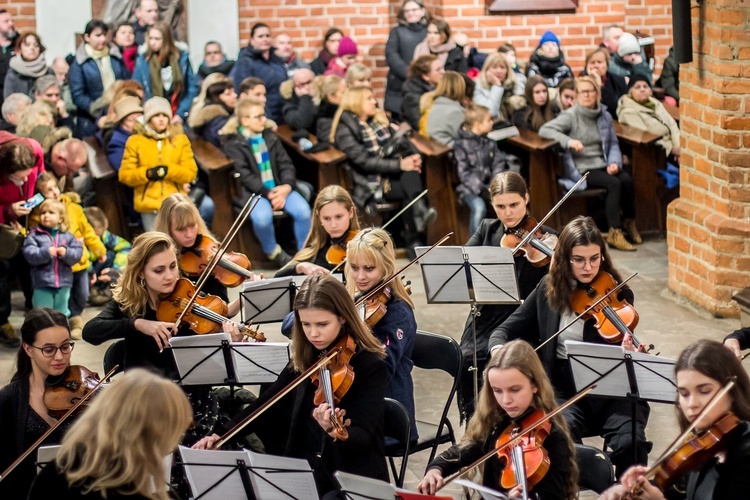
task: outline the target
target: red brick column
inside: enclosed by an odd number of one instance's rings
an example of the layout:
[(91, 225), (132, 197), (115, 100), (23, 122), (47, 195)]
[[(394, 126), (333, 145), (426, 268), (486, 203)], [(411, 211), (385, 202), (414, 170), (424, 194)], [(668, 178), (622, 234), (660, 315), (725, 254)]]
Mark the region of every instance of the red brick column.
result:
[(668, 210), (669, 288), (717, 315), (738, 316), (738, 309), (731, 299), (734, 292), (750, 285), (750, 149), (750, 78), (750, 32), (748, 28), (750, 5), (730, 0), (704, 0), (703, 4), (692, 8), (694, 62), (681, 67), (680, 77), (682, 146), (680, 198), (671, 203)]
[(35, 13), (36, 14), (35, 0), (0, 0), (0, 9), (6, 9), (13, 17), (14, 23), (18, 31), (22, 31), (25, 29), (35, 29), (36, 25)]

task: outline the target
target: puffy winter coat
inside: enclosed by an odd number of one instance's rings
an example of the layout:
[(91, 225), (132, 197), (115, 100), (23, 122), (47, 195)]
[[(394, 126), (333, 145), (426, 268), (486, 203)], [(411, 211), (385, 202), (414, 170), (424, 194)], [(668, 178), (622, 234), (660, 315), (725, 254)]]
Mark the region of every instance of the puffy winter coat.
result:
[(20, 186), (18, 186), (9, 179), (0, 182), (0, 223), (6, 223), (18, 219), (11, 207), (13, 203), (31, 198), (34, 194), (36, 180), (41, 173), (45, 172), (44, 161), (44, 153), (41, 146), (36, 140), (19, 137), (6, 131), (0, 131), (0, 147), (12, 142), (17, 141), (23, 142), (31, 146), (35, 157), (35, 164), (32, 168), (27, 181)]
[(404, 23), (397, 26), (392, 30), (387, 41), (385, 52), (386, 63), (389, 69), (386, 85), (385, 110), (397, 113), (401, 113), (402, 93), (402, 87), (407, 78), (408, 70), (411, 63), (416, 46), (425, 39), (427, 30), (427, 23), (423, 20), (417, 23), (408, 24)]
[(654, 109), (652, 109), (637, 102), (626, 94), (621, 97), (619, 103), (617, 111), (620, 122), (627, 125), (656, 134), (662, 137), (657, 143), (663, 147), (667, 155), (671, 153), (673, 148), (680, 145), (680, 130), (678, 125), (665, 108), (663, 104), (651, 96), (649, 100)]
[(212, 143), (218, 148), (222, 148), (222, 140), (219, 132), (229, 119), (230, 113), (222, 105), (216, 104), (209, 104), (198, 109), (191, 117), (191, 128), (205, 140)]
[[(24, 257), (31, 267), (30, 271), (33, 288), (53, 288), (72, 287), (73, 281), (73, 266), (80, 260), (83, 253), (82, 245), (72, 233), (60, 231), (54, 236), (45, 228), (38, 226), (31, 229), (23, 244), (22, 251)], [(50, 246), (67, 248), (65, 255), (52, 257), (49, 251)]]
[(258, 77), (265, 83), (267, 93), (266, 113), (269, 118), (283, 125), (282, 109), (284, 102), (279, 89), (280, 85), (288, 79), (286, 70), (283, 60), (274, 54), (274, 48), (270, 49), (269, 58), (265, 59), (260, 51), (255, 50), (251, 45), (240, 50), (237, 60), (231, 73), (238, 93), (241, 82), (248, 77)]
[(419, 103), (421, 96), (430, 91), (435, 90), (424, 79), (418, 78), (408, 78), (404, 84), (402, 89), (403, 99), (401, 105), (401, 113), (402, 119), (408, 122), (414, 130), (419, 130), (419, 121), (421, 116)]
[(571, 69), (565, 62), (562, 52), (559, 53), (557, 57), (551, 58), (547, 57), (542, 54), (540, 49), (536, 49), (533, 53), (526, 71), (526, 76), (529, 77), (538, 74), (545, 79), (549, 87), (556, 88), (564, 78), (573, 78), (573, 74)]
[[(185, 50), (180, 50), (179, 61), (179, 65), (183, 80), (182, 88), (177, 99), (177, 105), (176, 114), (186, 121), (193, 99), (199, 94), (199, 88), (197, 79), (192, 69), (189, 59), (189, 55)], [(145, 54), (141, 54), (137, 60), (135, 69), (131, 78), (141, 83), (144, 88), (144, 101), (152, 97), (153, 93), (151, 86), (151, 81), (149, 63), (145, 58)]]
[(460, 183), (455, 190), (459, 198), (469, 193), (478, 196), (489, 187), (490, 182), (494, 176), (508, 169), (507, 154), (498, 148), (496, 141), (484, 136), (479, 136), (466, 130), (462, 127), (459, 131), (453, 147), (453, 151), (457, 167), (458, 176)]

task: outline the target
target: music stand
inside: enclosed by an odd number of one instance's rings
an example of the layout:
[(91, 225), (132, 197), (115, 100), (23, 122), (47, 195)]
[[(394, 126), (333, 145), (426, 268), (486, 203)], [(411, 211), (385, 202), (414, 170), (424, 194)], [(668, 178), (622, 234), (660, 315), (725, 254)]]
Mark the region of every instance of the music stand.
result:
[(500, 492), (466, 479), (460, 478), (454, 481), (454, 483), (462, 486), (466, 489), (477, 491), (481, 496), (483, 500), (509, 500), (508, 496)]
[[(515, 269), (515, 264), (511, 249), (500, 247), (478, 246), (465, 247), (459, 246), (436, 247), (419, 261), (428, 303), (467, 303), (471, 305), (472, 332), (474, 345), (473, 364), (469, 369), (473, 374), (475, 404), (478, 396), (478, 367), (476, 341), (476, 318), (480, 315), (476, 304), (520, 304), (520, 296)], [(415, 253), (419, 256), (426, 252), (430, 247), (417, 247)]]
[(627, 399), (631, 404), (631, 435), (635, 463), (637, 459), (636, 421), (637, 405), (639, 400), (648, 402), (674, 404), (676, 397), (676, 383), (674, 377), (674, 360), (641, 352), (626, 351), (619, 346), (597, 344), (567, 340), (565, 344), (577, 392), (595, 382), (596, 388), (591, 391), (589, 396), (595, 396)]

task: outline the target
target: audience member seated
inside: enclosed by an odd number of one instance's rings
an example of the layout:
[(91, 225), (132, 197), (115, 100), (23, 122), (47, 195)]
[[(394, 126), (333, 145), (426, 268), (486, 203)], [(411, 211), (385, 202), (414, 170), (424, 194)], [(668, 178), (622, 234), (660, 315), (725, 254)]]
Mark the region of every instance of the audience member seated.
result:
[(385, 56), (388, 73), (386, 84), (385, 102), (384, 107), (386, 112), (391, 113), (392, 120), (399, 121), (402, 107), (402, 93), (403, 85), (408, 76), (408, 71), (411, 62), (415, 59), (414, 52), (416, 46), (426, 38), (427, 25), (432, 17), (426, 10), (422, 0), (404, 0), (397, 15), (398, 25), (391, 30), (386, 45)]
[(240, 97), (243, 93), (239, 86), (247, 77), (256, 77), (264, 82), (266, 93), (266, 116), (276, 122), (281, 122), (283, 118), (282, 110), (284, 101), (280, 93), (280, 84), (288, 79), (283, 60), (275, 54), (275, 50), (272, 46), (271, 30), (265, 23), (257, 23), (252, 26), (250, 33), (250, 45), (240, 50), (237, 60), (231, 74), (237, 87), (237, 92)]
[(316, 77), (313, 86), (313, 103), (317, 105), (317, 113), (315, 119), (315, 123), (314, 132), (319, 142), (330, 142), (331, 130), (332, 122), (346, 88), (346, 83), (341, 77), (334, 75)]
[(288, 78), (292, 78), (296, 71), (303, 68), (306, 69), (310, 69), (310, 65), (305, 61), (297, 56), (294, 49), (291, 37), (286, 32), (276, 35), (274, 45), (276, 55), (281, 58), (284, 63)]
[(541, 126), (553, 119), (559, 114), (560, 110), (549, 97), (549, 89), (546, 80), (540, 75), (533, 75), (528, 78), (525, 90), (526, 106), (514, 112), (514, 123), (517, 127), (538, 132)]
[[(353, 186), (351, 193), (355, 203), (369, 214), (375, 213), (376, 205), (385, 201), (399, 202), (405, 205), (410, 202), (423, 191), (423, 183), (420, 175), (422, 160), (419, 154), (411, 154), (403, 158), (397, 157), (382, 157), (383, 148), (391, 138), (391, 131), (388, 119), (384, 112), (378, 109), (376, 100), (371, 89), (364, 86), (346, 90), (332, 126), (332, 140), (339, 149), (346, 154), (351, 171)], [(402, 237), (407, 245), (413, 247), (418, 244), (419, 236), (437, 217), (436, 211), (428, 206), (423, 197), (411, 209), (402, 215), (405, 228)]]
[(620, 26), (616, 24), (612, 24), (605, 27), (603, 31), (601, 47), (605, 48), (608, 52), (611, 58), (617, 54), (619, 47), (619, 40), (624, 32)]
[(65, 126), (73, 130), (75, 127), (75, 118), (69, 114), (64, 102), (61, 97), (61, 93), (58, 81), (56, 77), (52, 75), (44, 75), (36, 80), (33, 91), (35, 101), (47, 103), (53, 111), (55, 118), (54, 126)]
[(609, 67), (609, 72), (626, 78), (626, 80), (636, 74), (641, 74), (647, 77), (650, 85), (652, 82), (652, 75), (649, 67), (643, 56), (641, 47), (636, 37), (629, 33), (623, 33), (619, 40), (618, 52), (612, 57)]
[(234, 89), (233, 82), (221, 73), (214, 73), (203, 81), (201, 92), (195, 100), (188, 118), (188, 125), (205, 140), (221, 149), (222, 141), (219, 132), (234, 112), (237, 100), (237, 95)]
[(220, 43), (212, 40), (206, 43), (204, 47), (204, 59), (197, 71), (197, 77), (200, 83), (211, 74), (219, 73), (225, 76), (229, 75), (235, 64), (234, 60), (228, 59), (222, 48)]
[(0, 131), (6, 131), (16, 135), (16, 127), (20, 118), (21, 113), (32, 103), (31, 98), (24, 94), (16, 93), (10, 95), (3, 101), (1, 110), (2, 116), (2, 121), (0, 121)]
[(581, 74), (592, 76), (600, 86), (602, 98), (602, 103), (613, 118), (616, 119), (617, 104), (619, 100), (627, 91), (628, 85), (624, 77), (613, 73), (609, 71), (610, 63), (610, 58), (609, 54), (605, 48), (599, 47), (588, 54), (585, 61), (585, 68)]
[(31, 96), (34, 82), (37, 78), (47, 74), (54, 74), (52, 70), (47, 66), (44, 54), (45, 49), (38, 34), (32, 30), (21, 33), (16, 40), (15, 55), (10, 59), (9, 68), (4, 81), (3, 98), (7, 98), (11, 93), (21, 93)]
[(137, 4), (134, 10), (135, 21), (132, 25), (134, 30), (135, 45), (140, 46), (146, 42), (149, 28), (155, 25), (159, 19), (159, 12), (158, 5), (156, 0), (136, 0)]
[(548, 87), (556, 88), (563, 79), (573, 77), (573, 73), (569, 66), (565, 63), (565, 59), (560, 47), (560, 39), (551, 31), (546, 31), (542, 36), (540, 40), (539, 45), (532, 54), (526, 72), (526, 76), (529, 77), (536, 75), (540, 75), (546, 80)]
[(679, 65), (676, 61), (674, 54), (674, 47), (670, 47), (668, 55), (663, 64), (661, 76), (657, 82), (657, 86), (663, 88), (666, 95), (663, 102), (677, 107), (680, 99), (679, 90)]
[(144, 92), (142, 85), (138, 82), (134, 80), (119, 80), (103, 94), (102, 100), (107, 104), (106, 110), (103, 108), (100, 116), (96, 123), (100, 130), (97, 137), (102, 145), (106, 148), (107, 144), (111, 137), (112, 131), (117, 122), (116, 116), (115, 107), (120, 100), (126, 97), (136, 97), (141, 104), (143, 102)]
[(503, 53), (496, 52), (487, 57), (477, 80), (473, 96), (473, 102), (488, 109), (496, 126), (508, 126), (512, 120), (514, 110), (524, 106), (523, 98), (512, 101), (512, 96), (523, 96), (525, 88), (510, 67)]
[(113, 34), (112, 41), (118, 48), (122, 57), (123, 62), (128, 70), (128, 74), (130, 75), (134, 72), (137, 56), (138, 58), (138, 47), (135, 42), (135, 33), (132, 25), (126, 22), (122, 22), (117, 25)]
[(132, 134), (137, 120), (143, 116), (143, 109), (139, 97), (127, 96), (118, 100), (114, 107), (115, 118), (114, 119), (114, 126), (110, 138), (105, 144), (106, 153), (110, 164), (115, 170), (119, 171), (125, 150), (126, 144), (128, 139)]
[(303, 246), (310, 228), (311, 220), (311, 212), (309, 204), (301, 194), (295, 190), (297, 183), (295, 168), (280, 139), (272, 132), (265, 127), (264, 106), (246, 99), (239, 102), (237, 106), (238, 127), (227, 138), (225, 145), (226, 154), (233, 160), (235, 170), (240, 174), (241, 192), (235, 200), (235, 206), (242, 207), (252, 195), (260, 194), (261, 198), (250, 215), (254, 232), (260, 243), (265, 254), (281, 268), (292, 259), (278, 244), (273, 223), (273, 212), (282, 210), (291, 216), (294, 222), (295, 252), (300, 250)]
[(509, 157), (497, 147), (497, 142), (487, 137), (487, 133), (491, 131), (494, 123), (490, 112), (486, 107), (472, 103), (466, 111), (464, 125), (459, 130), (453, 148), (454, 157), (456, 161), (459, 183), (456, 189), (456, 193), (461, 202), (470, 209), (469, 234), (473, 235), (484, 218), (491, 203), (489, 192), (490, 181), (499, 173), (510, 169)]
[(312, 130), (318, 110), (313, 98), (314, 94), (314, 82), (315, 76), (312, 70), (305, 68), (300, 68), (294, 74), (291, 79), (291, 88), (290, 96), (286, 101), (283, 108), (283, 115), (285, 123), (293, 130)]
[(345, 35), (339, 43), (337, 56), (330, 61), (324, 75), (329, 75), (333, 74), (345, 78), (347, 70), (352, 64), (356, 63), (358, 54), (358, 47), (352, 38)]
[(347, 67), (345, 78), (345, 81), (347, 88), (359, 87), (362, 86), (371, 88), (372, 70), (368, 67), (361, 63), (356, 62)]
[(172, 123), (172, 106), (164, 97), (151, 97), (144, 105), (144, 124), (136, 122), (133, 135), (129, 137), (118, 175), (120, 182), (134, 189), (134, 209), (141, 214), (144, 230), (152, 231), (156, 215), (164, 199), (176, 192), (186, 194), (190, 183), (194, 181), (197, 175), (197, 168), (190, 143), (179, 123)]
[(15, 55), (14, 47), (18, 34), (15, 29), (13, 20), (9, 11), (4, 8), (0, 10), (0, 103), (2, 103), (5, 95), (3, 90), (5, 78), (8, 72), (10, 59)]
[[(72, 99), (72, 95), (69, 82), (69, 65), (65, 57), (61, 56), (57, 56), (53, 61), (51, 65), (54, 74), (57, 79), (60, 90), (61, 97), (65, 104), (67, 112), (72, 115), (74, 115), (77, 109)], [(70, 55), (71, 59), (74, 56)]]
[(587, 181), (588, 186), (606, 189), (606, 211), (609, 228), (607, 243), (618, 250), (632, 251), (636, 249), (625, 237), (623, 229), (634, 243), (642, 243), (635, 220), (634, 194), (632, 178), (622, 168), (622, 158), (612, 118), (608, 113), (603, 112), (600, 103), (600, 90), (595, 79), (589, 75), (576, 78), (577, 104), (540, 128), (539, 133), (542, 138), (556, 140), (566, 151), (564, 160), (566, 188), (579, 179), (583, 173), (590, 172)]
[(420, 110), (419, 102), (421, 98), (425, 93), (433, 91), (440, 81), (444, 73), (443, 65), (434, 54), (429, 54), (418, 57), (412, 62), (409, 69), (408, 78), (404, 84), (403, 89), (403, 99), (401, 109), (401, 118), (411, 126), (415, 130), (419, 130)]
[(445, 71), (454, 71), (465, 74), (468, 70), (468, 63), (461, 48), (451, 38), (451, 30), (449, 25), (446, 20), (436, 18), (428, 22), (426, 38), (415, 47), (412, 61), (420, 56), (431, 54), (436, 55), (443, 65)]
[[(254, 77), (248, 77), (240, 83), (239, 90), (238, 101), (246, 98), (259, 103), (265, 107), (267, 103), (267, 96), (265, 84), (261, 79)], [(277, 123), (267, 116), (265, 121), (266, 123), (266, 128), (274, 130), (277, 128)], [(231, 124), (232, 120), (236, 121), (236, 113), (230, 120), (227, 125), (231, 127), (233, 130), (237, 128), (238, 124)], [(225, 131), (220, 131), (220, 135), (225, 135)]]
[(576, 102), (575, 81), (573, 78), (565, 78), (557, 88), (557, 94), (554, 99), (553, 104), (559, 111), (563, 111), (573, 106)]
[(504, 43), (498, 48), (498, 52), (502, 53), (505, 57), (509, 65), (513, 70), (517, 78), (521, 79), (525, 87), (526, 76), (523, 70), (518, 63), (517, 59), (516, 50), (514, 46), (510, 43)]
[(186, 119), (193, 99), (198, 93), (198, 85), (189, 60), (189, 54), (177, 46), (174, 40), (170, 26), (164, 22), (158, 22), (148, 30), (148, 46), (145, 53), (139, 56), (132, 78), (143, 85), (145, 98), (158, 97), (165, 97), (172, 107), (172, 122), (181, 123)]
[(325, 72), (331, 60), (337, 57), (339, 44), (343, 37), (343, 32), (339, 29), (335, 27), (331, 27), (325, 34), (323, 40), (323, 46), (317, 58), (310, 63), (310, 67), (316, 75), (323, 75)]
[[(466, 83), (462, 75), (452, 70), (444, 73), (435, 91), (424, 94), (419, 103), (423, 118), (420, 123), (420, 132), (432, 139), (448, 146), (452, 146), (459, 130), (464, 121), (465, 110), (463, 105), (466, 95)], [(426, 125), (423, 130), (422, 124)]]
[(83, 42), (76, 51), (75, 59), (70, 68), (70, 83), (73, 100), (78, 109), (77, 118), (77, 136), (86, 137), (95, 135), (97, 131), (96, 119), (105, 106), (102, 99), (102, 94), (118, 80), (125, 80), (129, 74), (116, 45), (107, 43), (108, 26), (102, 20), (93, 20), (86, 24), (83, 36)]
[(39, 126), (54, 127), (55, 123), (55, 110), (45, 102), (36, 102), (26, 107), (20, 114), (16, 129), (17, 136), (26, 137), (31, 137), (32, 131)]

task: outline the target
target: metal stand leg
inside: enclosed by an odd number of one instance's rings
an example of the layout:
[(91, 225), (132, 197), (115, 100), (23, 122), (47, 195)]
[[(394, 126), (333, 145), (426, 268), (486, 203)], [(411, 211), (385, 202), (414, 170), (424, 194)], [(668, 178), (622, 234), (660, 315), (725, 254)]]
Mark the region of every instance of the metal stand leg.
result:
[(475, 410), (478, 399), (478, 370), (477, 347), (476, 324), (476, 318), (481, 314), (478, 310), (476, 303), (472, 301), (471, 306), (472, 325), (473, 343), (473, 365), (468, 370), (473, 372), (474, 405)]

